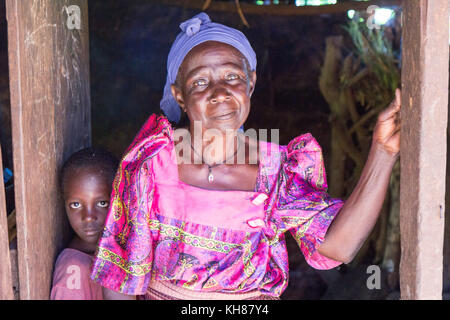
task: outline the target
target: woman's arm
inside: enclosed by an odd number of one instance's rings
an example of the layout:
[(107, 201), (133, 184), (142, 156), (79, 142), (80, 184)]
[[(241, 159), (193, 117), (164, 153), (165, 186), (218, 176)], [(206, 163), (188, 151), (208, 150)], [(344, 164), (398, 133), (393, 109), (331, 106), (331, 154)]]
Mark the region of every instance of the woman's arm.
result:
[(105, 300), (136, 300), (136, 296), (132, 295), (128, 295), (116, 292), (107, 288), (103, 287), (102, 286), (103, 298)]
[(374, 131), (372, 144), (366, 164), (356, 187), (327, 231), (324, 242), (318, 248), (319, 253), (332, 259), (348, 263), (352, 261), (375, 225), (379, 215), (389, 183), (392, 169), (398, 157), (400, 146), (400, 122), (401, 92), (397, 89), (395, 99), (388, 108), (379, 115)]

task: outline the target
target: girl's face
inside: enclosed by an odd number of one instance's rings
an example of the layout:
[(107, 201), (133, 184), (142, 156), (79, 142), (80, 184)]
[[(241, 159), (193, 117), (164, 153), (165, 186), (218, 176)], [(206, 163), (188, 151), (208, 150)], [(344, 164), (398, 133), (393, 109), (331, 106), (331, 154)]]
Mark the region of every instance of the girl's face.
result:
[(96, 247), (98, 239), (102, 232), (109, 207), (109, 201), (112, 186), (108, 183), (108, 179), (97, 168), (77, 168), (69, 172), (64, 184), (64, 195), (65, 209), (71, 226), (82, 244), (92, 249)]
[(225, 132), (226, 128), (235, 130), (241, 127), (247, 118), (250, 110), (250, 97), (254, 89), (256, 78), (256, 72), (248, 72), (247, 61), (239, 51), (230, 45), (218, 42), (208, 41), (193, 48), (188, 54), (181, 65), (177, 79), (177, 85), (172, 85), (172, 92), (175, 99), (188, 116), (191, 124), (191, 130), (195, 121), (201, 121), (203, 130), (214, 128)]

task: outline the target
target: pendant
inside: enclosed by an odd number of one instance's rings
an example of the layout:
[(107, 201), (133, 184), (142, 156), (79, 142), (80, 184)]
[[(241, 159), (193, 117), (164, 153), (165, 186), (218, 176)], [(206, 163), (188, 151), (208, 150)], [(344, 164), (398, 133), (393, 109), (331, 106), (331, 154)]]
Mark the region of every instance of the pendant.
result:
[(209, 168), (208, 181), (209, 183), (213, 183), (214, 179), (214, 176), (213, 176), (211, 168)]

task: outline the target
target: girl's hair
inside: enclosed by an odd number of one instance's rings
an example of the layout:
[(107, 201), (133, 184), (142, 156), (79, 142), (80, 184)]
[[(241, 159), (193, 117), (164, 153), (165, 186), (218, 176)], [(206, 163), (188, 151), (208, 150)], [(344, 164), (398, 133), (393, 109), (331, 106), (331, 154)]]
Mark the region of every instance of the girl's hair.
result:
[(74, 169), (85, 168), (93, 168), (98, 170), (98, 172), (107, 178), (109, 183), (112, 185), (116, 171), (118, 167), (119, 161), (113, 154), (106, 150), (99, 148), (90, 147), (81, 150), (71, 155), (62, 166), (59, 177), (59, 181), (62, 193), (64, 194), (64, 188), (65, 180)]

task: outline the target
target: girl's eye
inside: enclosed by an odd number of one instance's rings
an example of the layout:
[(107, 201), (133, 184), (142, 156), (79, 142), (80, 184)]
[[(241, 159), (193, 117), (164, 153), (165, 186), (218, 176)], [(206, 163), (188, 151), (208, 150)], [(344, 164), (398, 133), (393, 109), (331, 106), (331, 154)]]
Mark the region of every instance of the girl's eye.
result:
[(81, 204), (77, 202), (72, 202), (74, 203), (70, 203), (69, 206), (69, 207), (73, 209), (77, 209), (81, 207)]
[(194, 80), (193, 85), (197, 87), (199, 86), (203, 86), (207, 85), (207, 81), (203, 79), (200, 79), (195, 81)]
[(100, 201), (98, 204), (100, 207), (105, 208), (109, 206), (109, 202), (107, 201)]

